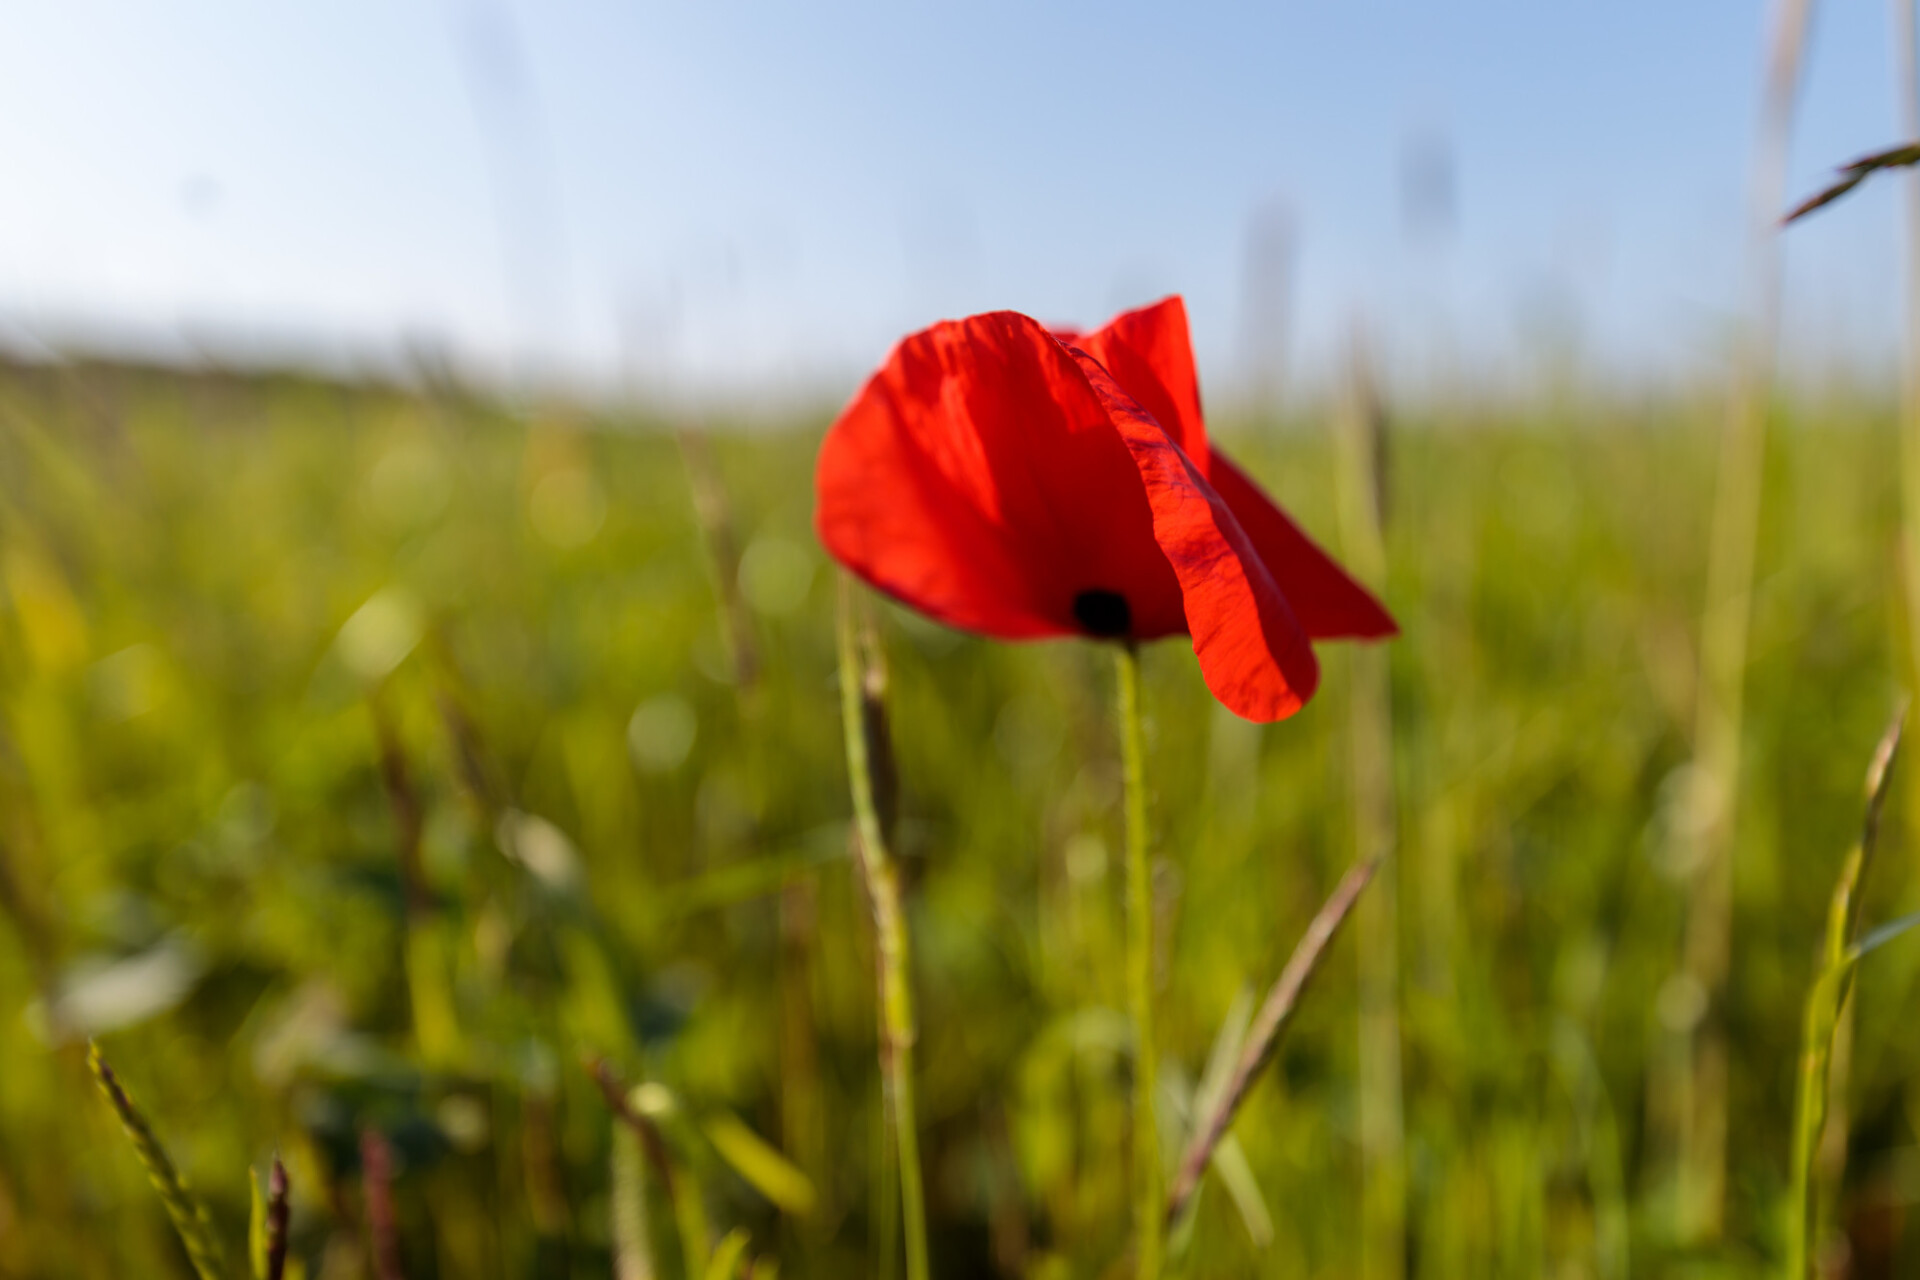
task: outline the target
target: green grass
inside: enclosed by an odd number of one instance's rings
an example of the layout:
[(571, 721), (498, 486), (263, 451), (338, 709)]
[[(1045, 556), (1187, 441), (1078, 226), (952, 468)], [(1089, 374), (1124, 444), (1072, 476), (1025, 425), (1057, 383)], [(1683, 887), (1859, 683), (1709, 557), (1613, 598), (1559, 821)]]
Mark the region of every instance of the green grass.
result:
[[(397, 1242), (407, 1277), (604, 1275), (644, 1221), (657, 1276), (737, 1248), (795, 1278), (885, 1275), (871, 1251), (899, 1214), (884, 1167), (870, 917), (850, 861), (830, 570), (810, 538), (811, 460), (825, 417), (714, 438), (758, 680), (741, 688), (681, 450), (661, 426), (318, 383), (76, 366), (0, 371), (0, 1276), (190, 1275), (187, 1257), (84, 1064), (93, 1034), (227, 1245), (244, 1258), (252, 1169), (282, 1153), (292, 1182), (292, 1254), (312, 1277), (371, 1275), (359, 1165), (366, 1129), (386, 1137)], [(1891, 404), (1840, 395), (1784, 409), (1768, 460), (1737, 844), (1728, 1232), (1718, 1244), (1676, 1244), (1659, 1116), (1678, 1104), (1663, 1056), (1685, 899), (1675, 856), (1718, 415), (1714, 399), (1406, 408), (1393, 424), (1387, 593), (1406, 634), (1391, 647), (1406, 1147), (1410, 1275), (1442, 1277), (1777, 1275), (1785, 1245), (1797, 1054), (1831, 887), (1860, 825), (1860, 776), (1902, 685)], [(897, 843), (916, 967), (918, 1108), (934, 1275), (1106, 1276), (1125, 1266), (1130, 1202), (1120, 796), (1109, 655), (1089, 645), (995, 646), (882, 609), (901, 791)], [(1162, 1077), (1194, 1082), (1241, 992), (1262, 993), (1353, 856), (1348, 655), (1326, 646), (1323, 691), (1295, 720), (1258, 729), (1214, 706), (1183, 644), (1145, 651)], [(1186, 1275), (1357, 1276), (1362, 1250), (1355, 934), (1340, 939), (1234, 1129), (1273, 1232), (1259, 1249), (1225, 1187), (1209, 1178), (1195, 1219)], [(1888, 943), (1859, 966), (1843, 1110), (1852, 1141), (1835, 1215), (1865, 1276), (1920, 1269), (1905, 1206), (1919, 1196), (1920, 937)], [(1326, 423), (1304, 417), (1279, 429), (1223, 420), (1216, 429), (1307, 525), (1332, 542), (1334, 453)], [(1899, 774), (1863, 915), (1869, 926), (1916, 906), (1913, 775)], [(639, 1092), (662, 1151), (622, 1138), (587, 1063), (600, 1054)]]

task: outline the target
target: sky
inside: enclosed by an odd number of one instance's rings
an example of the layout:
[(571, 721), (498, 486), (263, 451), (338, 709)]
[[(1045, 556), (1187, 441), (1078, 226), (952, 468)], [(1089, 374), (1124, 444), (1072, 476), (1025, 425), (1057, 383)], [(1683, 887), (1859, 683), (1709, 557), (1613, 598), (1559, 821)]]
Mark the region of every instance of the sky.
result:
[[(1081, 327), (1173, 291), (1187, 296), (1204, 382), (1213, 389), (1308, 382), (1336, 366), (1356, 330), (1400, 368), (1509, 379), (1567, 359), (1607, 376), (1659, 381), (1713, 372), (1740, 312), (1747, 187), (1770, 5), (1756, 0), (1360, 0), (1252, 3), (883, 3), (338, 0), (320, 6), (236, 0), (24, 2), (10, 7), (0, 48), (0, 345), (98, 343), (167, 352), (256, 353), (329, 365), (433, 351), (503, 377), (566, 377), (598, 388), (700, 397), (794, 388), (844, 396), (900, 335), (940, 318), (1005, 307)], [(1886, 178), (1788, 234), (1784, 326), (1796, 367), (1886, 372), (1899, 330), (1898, 183)], [(1819, 5), (1790, 166), (1790, 192), (1813, 190), (1837, 163), (1898, 140), (1886, 4)]]

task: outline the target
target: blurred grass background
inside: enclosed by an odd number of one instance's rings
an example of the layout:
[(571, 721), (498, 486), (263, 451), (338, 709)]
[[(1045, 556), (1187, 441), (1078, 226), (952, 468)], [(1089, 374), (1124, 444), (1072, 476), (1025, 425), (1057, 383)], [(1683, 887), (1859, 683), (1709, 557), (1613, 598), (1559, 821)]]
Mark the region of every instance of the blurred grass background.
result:
[[(850, 862), (832, 638), (833, 575), (810, 536), (811, 460), (827, 416), (677, 438), (668, 423), (287, 376), (187, 373), (75, 362), (0, 370), (0, 1276), (188, 1275), (186, 1258), (83, 1064), (95, 1035), (240, 1256), (252, 1168), (281, 1151), (293, 1177), (295, 1253), (316, 1277), (370, 1275), (360, 1135), (384, 1135), (407, 1277), (610, 1275), (613, 1121), (585, 1063), (598, 1055), (677, 1100), (662, 1128), (716, 1235), (737, 1226), (789, 1276), (887, 1275), (870, 926)], [(1387, 507), (1392, 699), (1409, 1275), (1484, 1276), (1766, 1275), (1778, 1262), (1800, 1015), (1833, 877), (1859, 823), (1862, 771), (1902, 684), (1892, 402), (1842, 386), (1780, 406), (1767, 462), (1736, 844), (1728, 1226), (1723, 1242), (1695, 1248), (1675, 1232), (1669, 1118), (1689, 1101), (1671, 1047), (1701, 1010), (1677, 972), (1684, 914), (1693, 679), (1720, 399), (1550, 391), (1517, 403), (1393, 405)], [(1104, 1277), (1125, 1263), (1127, 1069), (1119, 976), (1118, 775), (1105, 656), (1089, 645), (994, 646), (884, 611), (922, 1031), (917, 1058), (936, 1274)], [(1192, 1081), (1236, 997), (1263, 989), (1354, 852), (1348, 651), (1327, 646), (1322, 692), (1295, 720), (1256, 728), (1213, 704), (1184, 644), (1147, 652), (1165, 1074)], [(1208, 1181), (1187, 1266), (1189, 1275), (1363, 1275), (1354, 936), (1344, 938), (1235, 1128), (1259, 1194), (1243, 1205)], [(1841, 1116), (1851, 1139), (1837, 1211), (1850, 1275), (1915, 1275), (1920, 1249), (1907, 1209), (1920, 1196), (1918, 942), (1889, 945), (1862, 969)], [(1215, 431), (1322, 540), (1335, 543), (1333, 432), (1309, 412), (1283, 422), (1221, 419)], [(1914, 805), (1903, 773), (1866, 918), (1913, 906)], [(681, 1274), (680, 1223), (656, 1178), (648, 1190), (658, 1275)]]

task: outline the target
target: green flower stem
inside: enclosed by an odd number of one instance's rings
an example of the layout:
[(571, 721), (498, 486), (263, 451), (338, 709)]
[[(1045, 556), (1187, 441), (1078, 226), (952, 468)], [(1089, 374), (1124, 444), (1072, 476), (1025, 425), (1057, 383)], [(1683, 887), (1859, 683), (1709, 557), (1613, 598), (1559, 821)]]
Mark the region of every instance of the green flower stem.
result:
[(1156, 1109), (1156, 1061), (1152, 1004), (1153, 910), (1146, 807), (1143, 728), (1138, 651), (1132, 643), (1117, 646), (1117, 702), (1124, 771), (1126, 840), (1125, 881), (1126, 906), (1125, 971), (1129, 1012), (1134, 1032), (1133, 1113), (1134, 1218), (1137, 1232), (1137, 1275), (1143, 1280), (1152, 1280), (1160, 1274), (1164, 1246), (1163, 1183)]
[(924, 1203), (914, 1098), (912, 1048), (916, 1034), (910, 974), (910, 955), (895, 863), (889, 853), (875, 793), (873, 750), (882, 713), (880, 680), (868, 681), (876, 673), (861, 660), (853, 614), (852, 585), (843, 577), (838, 620), (839, 669), (846, 751), (856, 825), (859, 866), (867, 888), (874, 923), (880, 975), (880, 1054), (885, 1094), (897, 1145), (908, 1280), (928, 1280), (929, 1270)]

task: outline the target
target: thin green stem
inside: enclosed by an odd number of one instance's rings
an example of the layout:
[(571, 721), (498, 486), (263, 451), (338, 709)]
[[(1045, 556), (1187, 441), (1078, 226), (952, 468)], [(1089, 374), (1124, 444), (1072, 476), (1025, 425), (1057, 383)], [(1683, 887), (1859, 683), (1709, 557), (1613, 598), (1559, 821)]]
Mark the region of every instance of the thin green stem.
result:
[(897, 869), (889, 853), (876, 794), (874, 753), (884, 731), (884, 677), (876, 666), (862, 661), (854, 619), (851, 583), (843, 577), (838, 620), (839, 669), (846, 750), (856, 826), (859, 861), (874, 919), (880, 988), (880, 1057), (885, 1093), (897, 1145), (908, 1280), (928, 1280), (929, 1270), (924, 1203), (914, 1098), (912, 1047), (916, 1036), (908, 940), (901, 905)]
[(1850, 993), (1854, 968), (1862, 949), (1858, 945), (1861, 884), (1876, 850), (1882, 811), (1892, 766), (1900, 745), (1906, 712), (1903, 704), (1881, 738), (1868, 769), (1865, 811), (1859, 840), (1847, 854), (1831, 897), (1819, 971), (1805, 1006), (1795, 1104), (1790, 1194), (1787, 1223), (1786, 1280), (1808, 1280), (1820, 1234), (1821, 1201), (1815, 1166), (1818, 1147), (1827, 1123), (1835, 1036)]
[[(1373, 891), (1357, 908), (1358, 956), (1358, 1125), (1362, 1175), (1360, 1275), (1366, 1280), (1403, 1280), (1406, 1268), (1406, 1174), (1399, 979), (1398, 867), (1386, 864)], [(1379, 591), (1386, 578), (1384, 477), (1387, 421), (1371, 373), (1363, 332), (1356, 332), (1346, 404), (1335, 420), (1341, 462), (1336, 485), (1343, 552), (1362, 581)], [(1390, 856), (1398, 840), (1393, 771), (1394, 726), (1387, 654), (1370, 648), (1353, 655), (1349, 674), (1354, 829), (1358, 862), (1378, 865)]]
[(1812, 1275), (1812, 1246), (1816, 1233), (1817, 1200), (1813, 1185), (1813, 1167), (1816, 1147), (1825, 1124), (1829, 1068), (1834, 1030), (1842, 997), (1838, 992), (1839, 982), (1824, 972), (1809, 996), (1803, 1018), (1802, 1047), (1797, 1076), (1785, 1277), (1789, 1280), (1808, 1280)]
[(1126, 857), (1125, 867), (1126, 923), (1125, 973), (1130, 1016), (1134, 1031), (1133, 1126), (1134, 1219), (1138, 1236), (1138, 1277), (1149, 1280), (1160, 1273), (1164, 1246), (1163, 1181), (1156, 1110), (1156, 1067), (1152, 1004), (1153, 916), (1146, 807), (1143, 727), (1138, 650), (1129, 642), (1117, 647), (1117, 704), (1121, 738), (1125, 791)]

